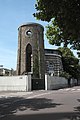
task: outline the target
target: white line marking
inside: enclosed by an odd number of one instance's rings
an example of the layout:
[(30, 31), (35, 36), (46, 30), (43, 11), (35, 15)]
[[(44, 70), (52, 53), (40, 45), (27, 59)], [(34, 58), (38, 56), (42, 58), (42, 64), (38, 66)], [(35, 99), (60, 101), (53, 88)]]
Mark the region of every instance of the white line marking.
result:
[(76, 89), (71, 89), (71, 91), (74, 91)]
[(45, 93), (37, 95), (31, 96), (32, 97), (27, 97), (27, 99), (35, 98), (41, 96), (51, 94), (53, 93), (53, 91), (51, 92)]
[(80, 91), (80, 89), (76, 89), (79, 91)]
[(68, 91), (72, 88), (66, 88), (68, 89), (64, 89), (67, 91)]
[(65, 90), (63, 89), (59, 89), (59, 91)]

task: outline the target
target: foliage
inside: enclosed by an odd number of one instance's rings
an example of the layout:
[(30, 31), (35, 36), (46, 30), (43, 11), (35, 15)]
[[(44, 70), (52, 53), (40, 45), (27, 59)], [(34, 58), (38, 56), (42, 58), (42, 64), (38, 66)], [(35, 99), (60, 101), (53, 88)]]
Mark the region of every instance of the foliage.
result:
[(65, 47), (66, 46), (69, 44), (70, 44), (72, 48), (79, 50), (80, 50), (80, 1), (78, 0), (37, 0), (37, 4), (36, 2), (35, 7), (37, 11), (35, 14), (34, 12), (34, 16), (38, 19), (43, 20), (41, 21), (46, 21), (50, 22), (52, 18), (52, 22), (51, 24), (47, 26), (47, 37), (49, 40), (50, 44), (61, 45), (59, 44), (63, 43)]
[(39, 61), (38, 48), (38, 44), (36, 40), (35, 46), (36, 50), (35, 48), (35, 54), (33, 60), (34, 58), (33, 63), (33, 74), (34, 76), (32, 77), (37, 78), (39, 78)]
[(74, 56), (72, 51), (68, 48), (63, 47), (62, 49), (61, 47), (57, 49), (60, 51), (61, 51), (62, 55), (62, 60), (64, 72), (60, 75), (64, 76), (63, 75), (68, 78), (71, 77), (78, 79), (80, 76), (80, 65), (78, 64), (79, 60)]
[(65, 57), (63, 58), (68, 57), (75, 57), (73, 53), (69, 48), (65, 47), (59, 47), (58, 50), (62, 53), (62, 57)]
[(80, 57), (80, 52), (77, 52), (79, 59)]
[(59, 76), (62, 77), (66, 77), (64, 78), (68, 79), (72, 76), (70, 74), (64, 71), (62, 72), (61, 72)]
[(56, 25), (54, 19), (51, 24), (45, 27), (47, 28), (46, 35), (48, 39), (50, 44), (54, 45), (54, 44), (58, 46), (60, 46), (63, 41), (64, 43), (64, 39), (62, 38), (63, 36), (62, 37), (62, 32), (58, 26), (57, 23)]
[(39, 68), (38, 55), (36, 53), (35, 56), (33, 64), (33, 74), (35, 78), (39, 78)]
[(77, 65), (71, 66), (69, 73), (71, 71), (72, 76), (76, 79), (80, 79), (80, 65), (76, 64)]

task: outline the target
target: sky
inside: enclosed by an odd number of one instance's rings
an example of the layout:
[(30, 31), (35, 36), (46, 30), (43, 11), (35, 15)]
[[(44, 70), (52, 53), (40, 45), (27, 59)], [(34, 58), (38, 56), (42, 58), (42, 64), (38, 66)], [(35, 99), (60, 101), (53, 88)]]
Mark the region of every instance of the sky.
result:
[[(51, 48), (55, 49), (58, 48), (54, 46), (49, 44), (47, 38), (46, 40), (45, 31), (46, 31), (45, 26), (49, 23), (38, 20), (37, 21), (35, 17), (34, 19), (33, 13), (37, 12), (36, 11), (35, 6), (36, 0), (0, 0), (0, 65), (3, 65), (4, 68), (7, 68), (12, 69), (10, 68), (16, 69), (17, 61), (17, 57), (18, 41), (18, 27), (22, 24), (29, 22), (33, 22), (38, 23), (44, 26), (44, 42), (45, 48)], [(75, 51), (74, 53), (76, 54)]]

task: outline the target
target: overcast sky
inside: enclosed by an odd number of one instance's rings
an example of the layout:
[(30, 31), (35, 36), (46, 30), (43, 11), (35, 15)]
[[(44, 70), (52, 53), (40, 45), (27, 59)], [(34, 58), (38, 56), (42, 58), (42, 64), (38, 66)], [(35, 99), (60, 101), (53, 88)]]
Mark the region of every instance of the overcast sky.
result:
[[(33, 13), (37, 10), (35, 10), (35, 6), (36, 0), (0, 0), (0, 65), (2, 65), (6, 68), (11, 68), (16, 69), (17, 59), (17, 54), (18, 38), (18, 28), (21, 24), (29, 22), (36, 22), (41, 24), (45, 27), (47, 24), (47, 22), (38, 21), (33, 17)], [(48, 40), (47, 42), (45, 35), (44, 38), (45, 42), (44, 45), (45, 43), (45, 48), (51, 48), (55, 49), (55, 47), (51, 45), (48, 44)]]

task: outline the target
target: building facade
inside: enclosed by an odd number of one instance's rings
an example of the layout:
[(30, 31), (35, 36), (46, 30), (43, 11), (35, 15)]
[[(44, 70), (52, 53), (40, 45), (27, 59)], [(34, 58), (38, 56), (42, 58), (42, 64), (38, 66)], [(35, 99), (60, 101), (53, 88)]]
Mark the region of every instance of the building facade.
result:
[(63, 70), (62, 60), (61, 57), (61, 52), (57, 50), (53, 49), (45, 49), (45, 73), (46, 73), (52, 76), (59, 76), (60, 74)]
[(14, 73), (13, 69), (9, 70), (11, 69), (4, 68), (0, 68), (0, 76), (10, 76), (14, 75), (13, 71)]
[(21, 25), (18, 29), (18, 48), (17, 65), (17, 75), (19, 75), (31, 73), (33, 78), (37, 78), (44, 79), (44, 77), (45, 73), (51, 75), (55, 76), (59, 76), (60, 72), (62, 71), (63, 67), (62, 68), (61, 54), (58, 50), (50, 49), (44, 49), (44, 30), (43, 26), (37, 23), (29, 23)]

